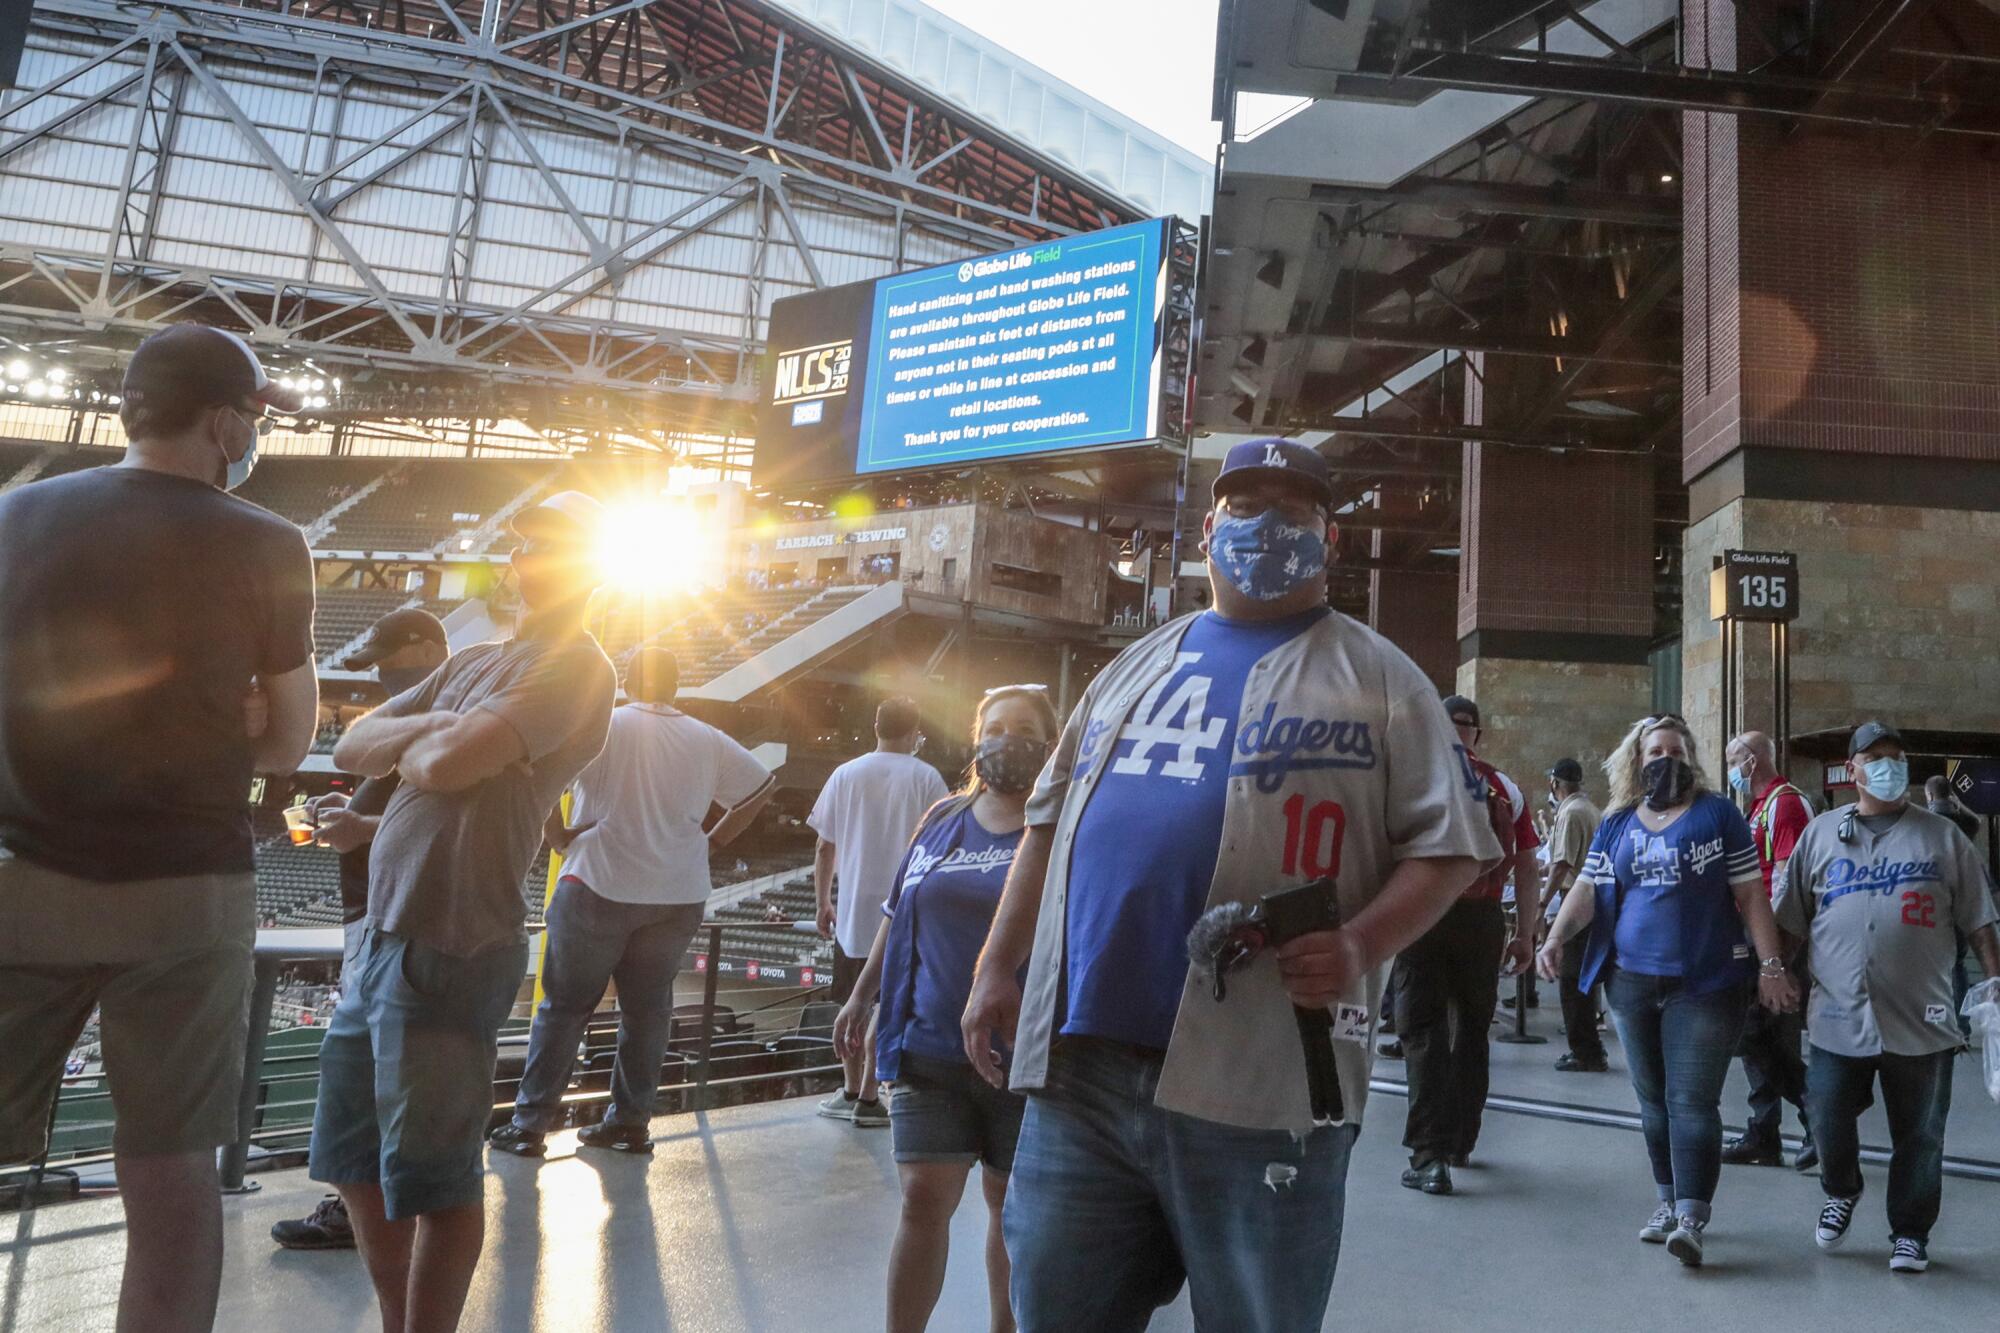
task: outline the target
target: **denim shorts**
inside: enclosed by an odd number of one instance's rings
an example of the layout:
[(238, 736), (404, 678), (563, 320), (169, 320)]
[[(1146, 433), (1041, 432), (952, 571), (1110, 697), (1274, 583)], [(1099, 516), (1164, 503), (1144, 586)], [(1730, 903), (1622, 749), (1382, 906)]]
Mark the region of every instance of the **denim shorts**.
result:
[(896, 1162), (952, 1162), (978, 1160), (997, 1173), (1011, 1172), (1026, 1103), (1024, 1096), (992, 1087), (967, 1064), (927, 1058), (903, 1052), (891, 1102), (892, 1154)]
[(479, 1202), (483, 1199), (483, 1140), (494, 1111), (494, 1075), (498, 1033), (522, 985), (527, 962), (525, 941), (509, 943), (469, 957), (453, 956), (371, 926), (367, 930), (321, 1048), (319, 1086), (309, 1161), (310, 1178), (330, 1184), (380, 1184), (390, 1221)]

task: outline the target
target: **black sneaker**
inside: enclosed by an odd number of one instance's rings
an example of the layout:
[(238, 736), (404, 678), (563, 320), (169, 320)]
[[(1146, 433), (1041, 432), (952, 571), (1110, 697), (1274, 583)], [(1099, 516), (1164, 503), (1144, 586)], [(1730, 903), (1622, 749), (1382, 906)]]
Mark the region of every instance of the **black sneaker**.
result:
[(525, 1129), (509, 1121), (492, 1132), (488, 1137), (490, 1147), (521, 1157), (537, 1158), (546, 1157), (545, 1135), (541, 1132)]
[(1380, 1043), (1377, 1048), (1378, 1055), (1386, 1059), (1402, 1060), (1405, 1056), (1404, 1046), (1400, 1040), (1391, 1040)]
[(327, 1196), (305, 1219), (280, 1221), (272, 1226), (270, 1236), (280, 1246), (288, 1249), (309, 1250), (351, 1249), (355, 1247), (354, 1232), (343, 1201), (337, 1194)]
[(1563, 1072), (1581, 1072), (1594, 1073), (1609, 1072), (1608, 1058), (1603, 1055), (1588, 1058), (1578, 1057), (1574, 1052), (1564, 1052), (1554, 1063), (1554, 1068)]
[(1844, 1241), (1850, 1225), (1857, 1199), (1829, 1197), (1825, 1202), (1816, 1227), (1814, 1239), (1819, 1248), (1828, 1251), (1838, 1248)]
[(1729, 1141), (1722, 1149), (1721, 1160), (1725, 1165), (1783, 1166), (1782, 1144), (1762, 1140), (1745, 1135)]
[(1409, 1167), (1402, 1172), (1400, 1180), (1403, 1187), (1434, 1195), (1443, 1196), (1453, 1194), (1453, 1184), (1449, 1167), (1446, 1161), (1439, 1159), (1420, 1167)]
[(1910, 1236), (1893, 1237), (1893, 1250), (1889, 1265), (1890, 1271), (1898, 1273), (1921, 1274), (1929, 1267), (1926, 1244)]
[(650, 1155), (653, 1151), (653, 1142), (644, 1128), (636, 1125), (612, 1125), (601, 1122), (578, 1130), (578, 1141), (581, 1146), (638, 1155)]

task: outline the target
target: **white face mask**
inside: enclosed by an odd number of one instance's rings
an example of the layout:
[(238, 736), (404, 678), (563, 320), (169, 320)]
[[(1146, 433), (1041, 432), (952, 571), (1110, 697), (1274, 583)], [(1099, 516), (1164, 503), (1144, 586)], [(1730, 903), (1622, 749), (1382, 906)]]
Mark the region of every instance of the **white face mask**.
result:
[(1883, 757), (1867, 761), (1862, 766), (1863, 775), (1862, 782), (1867, 791), (1877, 799), (1886, 802), (1892, 802), (1904, 798), (1908, 788), (1908, 764), (1905, 758)]
[(238, 409), (230, 408), (231, 413), (248, 426), (250, 431), (250, 442), (241, 458), (234, 460), (229, 459), (226, 449), (222, 450), (226, 466), (222, 490), (234, 491), (248, 479), (254, 469), (257, 460), (259, 433), (256, 422), (244, 416)]

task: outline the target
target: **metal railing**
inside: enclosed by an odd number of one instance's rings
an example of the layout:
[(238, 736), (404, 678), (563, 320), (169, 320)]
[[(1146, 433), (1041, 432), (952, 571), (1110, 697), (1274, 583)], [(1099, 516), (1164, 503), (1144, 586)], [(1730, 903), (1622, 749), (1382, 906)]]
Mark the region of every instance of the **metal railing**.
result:
[[(825, 1003), (826, 982), (789, 988), (773, 999), (768, 985), (723, 986), (719, 967), (725, 931), (752, 925), (810, 929), (814, 923), (782, 919), (756, 922), (706, 921), (700, 929), (707, 960), (699, 1006), (677, 1006), (661, 1084), (658, 1114), (707, 1110), (716, 1105), (808, 1094), (842, 1070), (831, 1044), (832, 1021), (805, 1023), (811, 1006)], [(319, 1074), (318, 1041), (296, 1052), (286, 1048), (306, 1042), (293, 1034), (325, 1032), (323, 1025), (270, 1031), (281, 973), (301, 963), (338, 962), (343, 954), (341, 929), (279, 929), (259, 930), (236, 1140), (219, 1151), (219, 1171), (225, 1192), (250, 1192), (258, 1186), (247, 1177), (257, 1148), (265, 1164), (289, 1164), (303, 1153), (311, 1128)], [(100, 1077), (95, 1087), (78, 1091), (79, 1078), (65, 1078), (51, 1112), (49, 1149), (39, 1161), (0, 1168), (0, 1199), (19, 1190), (25, 1202), (59, 1184), (58, 1193), (75, 1194), (81, 1175), (110, 1163), (113, 1121), (108, 1084)], [(620, 1017), (616, 1009), (595, 1013), (586, 1029), (573, 1088), (562, 1098), (567, 1121), (587, 1124), (609, 1100), (610, 1047)], [(510, 1114), (533, 1018), (530, 1013), (508, 1018), (500, 1033), (501, 1057), (494, 1084), (494, 1123)], [(797, 1017), (781, 1031), (757, 1026), (760, 1015), (795, 1006)], [(725, 998), (756, 995), (762, 1002), (744, 1007), (724, 1006)]]

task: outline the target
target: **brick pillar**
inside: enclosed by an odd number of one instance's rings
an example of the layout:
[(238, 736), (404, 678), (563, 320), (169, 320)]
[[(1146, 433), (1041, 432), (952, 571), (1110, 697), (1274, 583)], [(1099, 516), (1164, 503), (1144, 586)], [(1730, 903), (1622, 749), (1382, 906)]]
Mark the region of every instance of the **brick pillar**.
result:
[[(1796, 551), (1801, 559), (1801, 617), (1794, 627), (1793, 735), (1835, 731), (1877, 713), (1907, 728), (2000, 731), (2000, 426), (2000, 166), (1986, 146), (1953, 136), (1788, 126), (1762, 117), (1684, 116), (1685, 360), (1683, 471), (1691, 492), (1685, 543), (1684, 704), (1708, 755), (1720, 730), (1720, 635), (1708, 616), (1707, 579), (1713, 560), (1726, 547)], [(1690, 0), (1686, 8), (1689, 62), (1734, 69), (1738, 52), (1757, 49), (1730, 0)], [(1950, 10), (1955, 37), (1918, 25), (1897, 44), (2000, 57), (2000, 17), (1968, 5)], [(1769, 725), (1768, 653), (1761, 632), (1751, 631), (1741, 665), (1748, 724)], [(1817, 785), (1817, 766), (1795, 762), (1794, 775)]]
[[(1465, 449), (1462, 494), (1458, 691), (1479, 702), (1486, 731), (1481, 753), (1529, 789), (1555, 759), (1572, 755), (1584, 763), (1589, 788), (1597, 798), (1605, 794), (1596, 766), (1650, 704), (1654, 487), (1651, 462), (1647, 457), (1575, 452), (1563, 454), (1470, 443)], [(1466, 419), (1469, 425), (1505, 421), (1505, 358), (1468, 357)]]
[[(1456, 584), (1453, 574), (1376, 569), (1371, 572), (1368, 625), (1407, 653), (1444, 694), (1454, 690), (1457, 663)], [(1425, 510), (1416, 486), (1386, 484), (1378, 495), (1377, 512), (1387, 519), (1417, 525)], [(1371, 553), (1379, 562), (1391, 555), (1397, 534), (1379, 530), (1371, 534)]]

